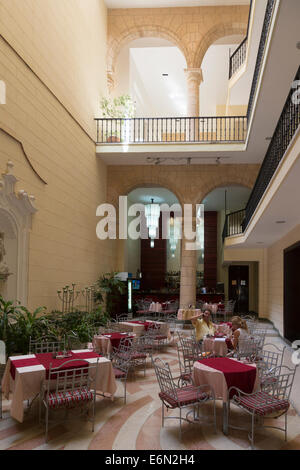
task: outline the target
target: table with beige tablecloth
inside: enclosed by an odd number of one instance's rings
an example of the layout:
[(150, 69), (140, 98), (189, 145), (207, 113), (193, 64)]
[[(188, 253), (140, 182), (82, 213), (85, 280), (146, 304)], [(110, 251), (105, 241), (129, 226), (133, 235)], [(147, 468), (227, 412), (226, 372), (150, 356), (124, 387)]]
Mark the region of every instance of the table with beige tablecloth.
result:
[[(27, 367), (16, 367), (14, 379), (11, 373), (11, 361), (17, 361), (31, 359), (38, 357), (38, 355), (31, 355), (10, 357), (7, 362), (2, 382), (2, 390), (7, 400), (12, 392), (12, 398), (10, 411), (11, 417), (23, 423), (24, 415), (24, 401), (31, 400), (35, 398), (40, 393), (41, 385), (46, 376), (46, 368), (42, 365), (31, 365)], [(115, 393), (117, 388), (115, 378), (111, 361), (101, 356), (98, 361), (96, 391), (111, 395), (112, 398)], [(84, 359), (92, 365), (96, 362), (97, 358)], [(87, 350), (77, 350), (72, 353), (83, 353)]]
[(178, 312), (177, 316), (178, 320), (188, 320), (193, 317), (201, 314), (203, 312), (199, 309), (179, 309)]
[(119, 324), (119, 330), (123, 332), (132, 332), (137, 335), (135, 336), (140, 336), (144, 334), (146, 330), (145, 329), (145, 324), (149, 323), (152, 324), (159, 326), (159, 334), (165, 335), (169, 337), (170, 336), (169, 327), (167, 323), (163, 322), (148, 320), (144, 322), (140, 322), (136, 321), (136, 323), (133, 319), (133, 321), (121, 322)]
[[(93, 338), (92, 346), (93, 346), (95, 350), (104, 355), (109, 356), (111, 353), (113, 349), (112, 341), (111, 340), (111, 336), (113, 336), (117, 334), (118, 333), (112, 333), (111, 335), (107, 334), (99, 335), (95, 335)], [(125, 335), (122, 337), (133, 339), (137, 336), (133, 333), (129, 334), (125, 333), (121, 333), (120, 335), (120, 339), (121, 339), (121, 335)]]
[(203, 343), (203, 351), (212, 353), (216, 356), (226, 357), (228, 350), (226, 343), (226, 338), (204, 338)]
[[(196, 386), (202, 385), (206, 384), (211, 386), (214, 391), (215, 396), (216, 400), (223, 400), (223, 431), (226, 435), (228, 432), (228, 424), (226, 419), (227, 415), (228, 389), (227, 383), (224, 374), (221, 370), (216, 369), (211, 366), (212, 361), (236, 361), (235, 359), (223, 358), (211, 360), (206, 360), (198, 361), (194, 363), (193, 372), (193, 379)], [(260, 387), (259, 375), (256, 371), (256, 376), (252, 392), (258, 391)], [(250, 367), (256, 368), (256, 364), (246, 364)], [(210, 366), (206, 365), (210, 363)]]

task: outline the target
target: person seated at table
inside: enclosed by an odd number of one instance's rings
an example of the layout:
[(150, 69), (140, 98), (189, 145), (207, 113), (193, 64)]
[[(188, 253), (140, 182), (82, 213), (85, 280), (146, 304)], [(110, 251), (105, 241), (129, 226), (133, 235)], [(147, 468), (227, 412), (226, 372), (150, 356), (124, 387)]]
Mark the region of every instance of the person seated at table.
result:
[(206, 309), (203, 313), (200, 314), (190, 318), (191, 321), (195, 329), (196, 339), (198, 342), (202, 342), (205, 336), (208, 335), (214, 335), (216, 331), (216, 326), (212, 323), (211, 318), (211, 311), (210, 309)]
[(249, 334), (247, 324), (245, 320), (238, 316), (236, 316), (231, 319), (232, 325), (232, 334), (230, 339), (229, 337), (227, 341), (226, 341), (228, 349), (235, 351), (237, 348), (239, 341), (239, 339), (245, 339), (249, 337)]

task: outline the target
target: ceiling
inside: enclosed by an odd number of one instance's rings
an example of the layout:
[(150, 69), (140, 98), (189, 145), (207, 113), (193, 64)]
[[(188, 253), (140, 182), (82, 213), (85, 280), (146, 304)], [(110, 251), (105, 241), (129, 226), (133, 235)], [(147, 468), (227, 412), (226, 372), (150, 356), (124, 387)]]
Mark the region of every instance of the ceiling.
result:
[(164, 188), (158, 187), (144, 187), (142, 188), (138, 188), (132, 191), (128, 195), (128, 199), (129, 197), (131, 203), (140, 203), (144, 204), (151, 203), (151, 200), (154, 199), (154, 203), (160, 203), (158, 204), (166, 203), (170, 205), (178, 203), (177, 197), (170, 191)]
[(181, 7), (189, 7), (206, 6), (239, 5), (246, 5), (250, 3), (250, 0), (104, 0), (108, 8), (158, 8)]

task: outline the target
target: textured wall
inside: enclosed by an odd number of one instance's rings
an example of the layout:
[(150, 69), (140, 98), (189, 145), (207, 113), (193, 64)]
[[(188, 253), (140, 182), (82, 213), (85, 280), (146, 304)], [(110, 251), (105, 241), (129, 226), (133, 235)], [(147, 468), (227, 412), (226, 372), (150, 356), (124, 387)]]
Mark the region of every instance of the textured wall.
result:
[[(101, 242), (96, 237), (96, 207), (106, 199), (106, 186), (107, 168), (95, 157), (95, 144), (88, 134), (93, 134), (94, 126), (93, 118), (100, 94), (105, 92), (105, 66), (106, 11), (103, 0), (57, 0), (47, 1), (41, 0), (11, 1), (0, 0), (0, 73), (7, 86), (7, 104), (0, 107), (0, 172), (4, 172), (8, 159), (15, 163), (15, 174), (19, 180), (17, 189), (24, 189), (30, 194), (34, 194), (38, 211), (34, 216), (30, 240), (28, 302), (30, 307), (45, 305), (50, 309), (59, 307), (56, 297), (56, 290), (64, 285), (74, 282), (83, 287), (95, 281), (100, 273), (114, 269), (117, 261), (113, 242)], [(27, 156), (38, 173), (48, 184), (43, 183), (33, 171), (17, 141), (22, 143)]]

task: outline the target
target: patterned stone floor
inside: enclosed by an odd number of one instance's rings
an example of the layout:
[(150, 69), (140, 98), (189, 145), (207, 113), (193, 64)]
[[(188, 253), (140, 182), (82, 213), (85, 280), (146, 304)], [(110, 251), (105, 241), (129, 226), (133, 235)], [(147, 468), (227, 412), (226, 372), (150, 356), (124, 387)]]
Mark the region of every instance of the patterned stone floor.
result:
[[(9, 401), (3, 401), (4, 416), (0, 423), (0, 449), (19, 450), (112, 450), (249, 450), (248, 431), (231, 430), (227, 437), (222, 432), (222, 403), (217, 401), (217, 434), (215, 434), (211, 424), (212, 410), (210, 404), (206, 404), (201, 411), (203, 418), (202, 423), (195, 425), (184, 423), (182, 439), (179, 441), (179, 420), (168, 420), (163, 429), (161, 425), (161, 403), (158, 397), (158, 387), (153, 368), (149, 360), (145, 379), (142, 372), (129, 379), (127, 386), (127, 404), (123, 405), (123, 385), (119, 383), (118, 388), (114, 401), (101, 398), (97, 398), (96, 411), (95, 432), (91, 433), (91, 424), (82, 416), (74, 416), (72, 412), (65, 420), (65, 415), (55, 411), (50, 427), (49, 442), (45, 444), (44, 431), (44, 426), (38, 424), (36, 407), (27, 412), (24, 422), (20, 424), (10, 418), (9, 407)], [(295, 409), (291, 408), (288, 414), (288, 441), (284, 442), (284, 433), (274, 429), (257, 430), (254, 448), (264, 450), (300, 450), (300, 418)], [(158, 354), (161, 358), (168, 361), (175, 376), (179, 373), (176, 348), (170, 345), (165, 351)], [(233, 406), (232, 411), (231, 423), (243, 427), (249, 425), (249, 417)], [(299, 396), (300, 387), (296, 382), (297, 389), (293, 396)], [(268, 342), (279, 340), (271, 335)], [(176, 416), (178, 410), (170, 414)], [(275, 425), (279, 424), (277, 419)]]

